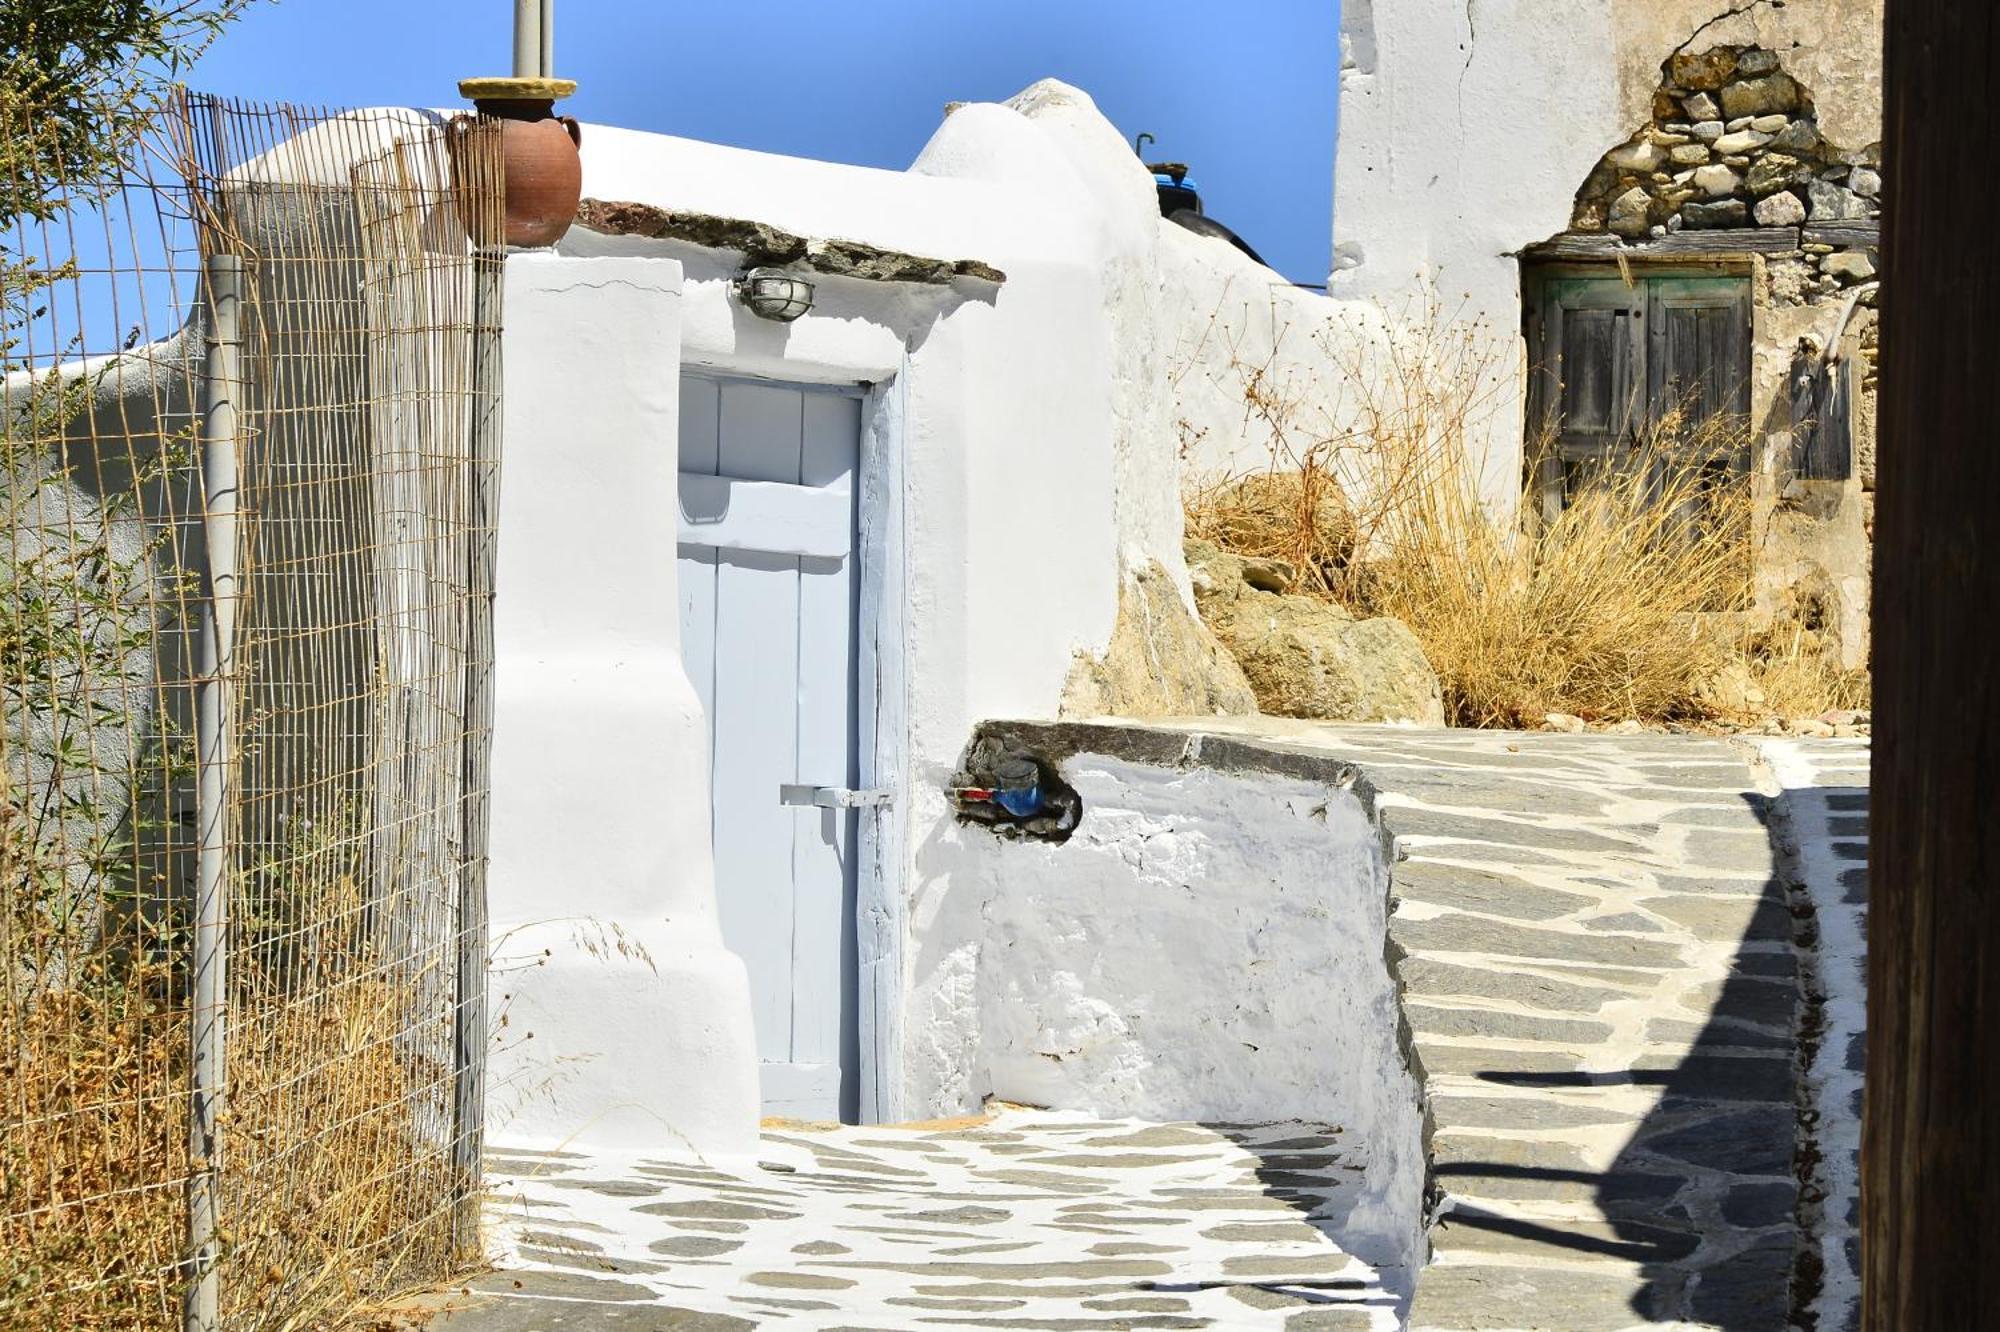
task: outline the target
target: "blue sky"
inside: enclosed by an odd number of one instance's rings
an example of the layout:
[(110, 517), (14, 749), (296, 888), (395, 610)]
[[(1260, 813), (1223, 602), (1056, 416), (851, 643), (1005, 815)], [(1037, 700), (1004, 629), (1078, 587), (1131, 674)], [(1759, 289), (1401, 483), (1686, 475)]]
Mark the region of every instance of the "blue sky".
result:
[[(1085, 88), (1128, 137), (1148, 130), (1160, 157), (1192, 163), (1209, 212), (1237, 230), (1294, 281), (1323, 283), (1328, 268), (1338, 61), (1338, 0), (847, 0), (769, 0), (692, 4), (671, 0), (557, 0), (556, 72), (583, 85), (568, 109), (582, 118), (778, 152), (894, 168), (908, 166), (952, 100), (1001, 99), (1040, 77), (1056, 76)], [(321, 104), (451, 104), (458, 77), (510, 72), (511, 0), (280, 0), (254, 7), (195, 68), (188, 81), (200, 91)]]

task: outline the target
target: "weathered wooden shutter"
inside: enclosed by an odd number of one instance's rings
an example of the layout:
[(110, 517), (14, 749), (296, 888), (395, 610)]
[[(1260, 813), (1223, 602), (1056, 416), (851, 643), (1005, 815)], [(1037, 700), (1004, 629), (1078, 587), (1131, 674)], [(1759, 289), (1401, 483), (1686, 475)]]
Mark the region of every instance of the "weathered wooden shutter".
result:
[(1750, 413), (1751, 319), (1748, 284), (1737, 278), (1655, 278), (1648, 283), (1648, 399), (1651, 422), (1663, 429), (1678, 411), (1685, 438), (1692, 444), (1742, 444)]
[[(1529, 457), (1544, 519), (1552, 521), (1593, 477), (1644, 465), (1662, 487), (1670, 469), (1691, 468), (1714, 477), (1718, 485), (1748, 472), (1752, 313), (1749, 283), (1737, 277), (1641, 277), (1629, 281), (1622, 276), (1553, 278), (1543, 283), (1528, 326), (1536, 361), (1531, 400)], [(1652, 453), (1640, 449), (1647, 442), (1663, 446)], [(1706, 520), (1690, 512), (1690, 524)]]
[(1828, 363), (1819, 356), (1802, 348), (1794, 360), (1791, 381), (1791, 410), (1794, 442), (1793, 465), (1796, 476), (1803, 480), (1846, 480), (1852, 475), (1851, 362), (1845, 358)]
[(1694, 473), (1696, 485), (1686, 488), (1675, 522), (1685, 541), (1741, 535), (1740, 531), (1724, 531), (1748, 518), (1738, 505), (1717, 502), (1750, 467), (1751, 355), (1752, 315), (1748, 282), (1737, 278), (1655, 278), (1648, 284), (1648, 387), (1650, 442), (1657, 447), (1649, 462), (1657, 487), (1667, 488), (1670, 472)]
[(1628, 457), (1643, 405), (1645, 288), (1615, 280), (1563, 279), (1545, 283), (1540, 312), (1541, 331), (1531, 448), (1542, 450), (1536, 459), (1543, 517), (1552, 522), (1579, 489)]

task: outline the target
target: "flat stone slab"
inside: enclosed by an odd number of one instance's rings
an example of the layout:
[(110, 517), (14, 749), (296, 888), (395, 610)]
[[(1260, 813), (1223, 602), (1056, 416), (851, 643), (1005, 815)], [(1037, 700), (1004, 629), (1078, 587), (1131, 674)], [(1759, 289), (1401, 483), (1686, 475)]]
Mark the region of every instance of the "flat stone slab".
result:
[(1355, 1150), (1325, 1125), (1167, 1125), (1012, 1109), (973, 1129), (778, 1126), (766, 1131), (757, 1159), (709, 1164), (632, 1154), (560, 1158), (560, 1171), (540, 1169), (544, 1159), (496, 1145), (489, 1216), (500, 1270), (473, 1282), (473, 1303), (433, 1324), (450, 1332), (551, 1332), (571, 1328), (1148, 1328), (1397, 1329), (1410, 1274), (1375, 1268), (1341, 1250), (1327, 1233), (1355, 1202)]

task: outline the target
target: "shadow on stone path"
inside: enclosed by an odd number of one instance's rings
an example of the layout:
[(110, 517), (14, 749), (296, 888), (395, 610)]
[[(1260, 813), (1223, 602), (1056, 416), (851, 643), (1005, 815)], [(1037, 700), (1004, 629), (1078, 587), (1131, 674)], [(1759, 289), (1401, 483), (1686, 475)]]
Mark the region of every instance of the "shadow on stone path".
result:
[(1410, 1326), (1449, 1332), (1498, 1328), (1606, 1332), (1671, 1322), (1742, 1332), (1778, 1332), (1817, 1290), (1817, 1264), (1803, 1243), (1802, 1215), (1816, 1225), (1817, 1193), (1801, 1208), (1800, 1106), (1812, 1093), (1801, 1067), (1800, 1021), (1810, 1013), (1795, 933), (1790, 811), (1753, 769), (1752, 751), (1704, 738), (1342, 732), (1325, 741), (1364, 769), (1396, 845), (1390, 949), (1429, 1106), (1433, 1177), (1440, 1198), (1431, 1265), (1419, 1275)]

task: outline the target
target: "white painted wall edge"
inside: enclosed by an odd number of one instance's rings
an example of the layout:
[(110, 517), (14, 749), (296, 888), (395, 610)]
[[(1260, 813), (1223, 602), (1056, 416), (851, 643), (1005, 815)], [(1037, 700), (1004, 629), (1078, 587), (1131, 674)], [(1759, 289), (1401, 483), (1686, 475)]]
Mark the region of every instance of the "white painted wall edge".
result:
[(490, 896), (495, 952), (492, 1008), (503, 1022), (492, 1057), (489, 1138), (499, 1143), (631, 1147), (711, 1157), (749, 1156), (756, 1150), (758, 1102), (747, 978), (719, 934), (712, 869), (706, 726), (679, 654), (673, 509), (677, 483), (681, 269), (672, 260), (519, 254), (507, 261), (504, 324), (505, 401), (496, 603), (496, 696)]

